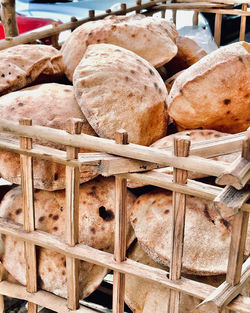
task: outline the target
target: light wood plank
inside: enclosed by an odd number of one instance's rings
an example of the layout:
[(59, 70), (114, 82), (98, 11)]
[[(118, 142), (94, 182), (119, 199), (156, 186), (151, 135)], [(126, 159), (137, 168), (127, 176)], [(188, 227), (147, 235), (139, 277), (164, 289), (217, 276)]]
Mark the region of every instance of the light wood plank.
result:
[[(211, 312), (215, 313), (219, 313), (238, 295), (244, 286), (247, 282), (250, 276), (250, 258), (248, 258), (248, 259), (243, 265), (241, 278), (238, 284), (234, 286), (227, 282), (226, 281), (219, 286), (214, 292), (197, 307), (198, 308), (191, 313)], [(249, 309), (250, 311), (250, 306)]]
[[(246, 16), (241, 16), (240, 34), (240, 38), (239, 39), (240, 41), (244, 41), (245, 40), (246, 24)], [(242, 6), (242, 11), (247, 11), (248, 6), (247, 3), (243, 3)]]
[(231, 186), (226, 186), (223, 190), (214, 200), (215, 207), (223, 218), (227, 218), (237, 214), (244, 204), (250, 197), (250, 190), (247, 185), (244, 189), (238, 190)]
[[(173, 195), (173, 207), (171, 219), (172, 219), (171, 228), (171, 246), (170, 269), (170, 279), (175, 280), (179, 280), (181, 276), (182, 258), (183, 254), (184, 236), (185, 221), (186, 203), (186, 195), (182, 193), (174, 192)], [(174, 154), (177, 156), (186, 157), (189, 155), (190, 143), (190, 138), (186, 136), (187, 137), (180, 137), (176, 136), (174, 139)], [(169, 302), (168, 313), (179, 313), (180, 307), (180, 293), (172, 290), (170, 290)], [(188, 173), (187, 171), (174, 168), (173, 182), (179, 184), (187, 184), (187, 179)]]
[[(33, 193), (33, 170), (32, 157), (28, 156), (21, 155), (20, 158), (21, 173), (22, 191), (23, 197), (24, 219), (24, 228), (27, 232), (31, 232), (35, 230), (34, 204)], [(25, 251), (26, 273), (27, 291), (31, 292), (33, 293), (37, 291), (37, 270), (36, 249), (35, 245), (25, 242)], [(30, 138), (20, 137), (20, 148), (28, 150), (32, 148), (32, 139)], [(28, 301), (28, 313), (37, 313), (37, 305)], [(21, 119), (19, 121), (20, 125), (24, 125), (31, 126), (33, 122), (29, 119)]]
[[(232, 225), (231, 240), (228, 265), (226, 280), (229, 283), (234, 286), (240, 282), (241, 276), (242, 267), (246, 242), (248, 227), (249, 213), (241, 211), (235, 215)], [(243, 141), (242, 148), (242, 158), (249, 162), (250, 158), (250, 138), (249, 133)]]
[(77, 135), (70, 135), (63, 131), (45, 127), (35, 126), (30, 127), (17, 125), (15, 122), (0, 120), (0, 132), (10, 132), (13, 134), (19, 134), (22, 136), (32, 136), (32, 138), (43, 139), (67, 145), (78, 147), (83, 147), (91, 150), (109, 153), (122, 156), (154, 163), (158, 163), (163, 166), (171, 166), (182, 169), (195, 171), (214, 176), (219, 176), (227, 170), (228, 166), (221, 162), (209, 160), (194, 156), (184, 157), (175, 157), (169, 152), (161, 151), (163, 150), (133, 144), (123, 145), (118, 145), (112, 140), (90, 136), (85, 134)]
[[(123, 262), (126, 258), (126, 227), (127, 223), (126, 204), (127, 184), (127, 180), (123, 178), (117, 176), (115, 177), (116, 193), (116, 202), (115, 225), (114, 253), (114, 260), (118, 262)], [(125, 274), (116, 271), (114, 272), (113, 293), (113, 313), (124, 313), (125, 284)], [(128, 133), (124, 130), (118, 130), (115, 135), (115, 140), (117, 144), (124, 145), (128, 144)]]
[[(66, 166), (66, 241), (69, 246), (74, 246), (78, 243), (79, 225), (79, 180), (80, 176), (79, 172), (79, 168), (68, 166)], [(76, 310), (79, 306), (79, 267), (80, 263), (77, 259), (67, 256), (66, 259), (67, 284), (68, 306), (70, 310)], [(80, 134), (83, 123), (83, 120), (73, 119), (68, 120), (66, 126), (66, 131), (70, 134)], [(79, 148), (67, 146), (66, 150), (68, 159), (78, 159)]]
[(221, 37), (221, 30), (222, 18), (222, 14), (216, 12), (215, 15), (214, 33), (214, 40), (218, 47), (220, 47)]

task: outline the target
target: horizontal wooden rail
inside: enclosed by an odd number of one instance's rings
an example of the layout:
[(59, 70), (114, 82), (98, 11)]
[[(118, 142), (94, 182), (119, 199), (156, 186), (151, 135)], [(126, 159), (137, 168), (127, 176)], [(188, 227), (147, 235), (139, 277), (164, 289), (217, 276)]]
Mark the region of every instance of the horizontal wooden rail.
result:
[(244, 11), (237, 9), (203, 9), (199, 10), (198, 8), (198, 11), (203, 12), (211, 13), (215, 13), (216, 15), (216, 13), (230, 15), (235, 15), (246, 16), (250, 16), (250, 11)]
[[(56, 27), (52, 25), (46, 30), (39, 31), (39, 30), (34, 31), (24, 34), (22, 34), (16, 37), (10, 37), (6, 39), (0, 40), (0, 50), (13, 46), (20, 44), (23, 44), (36, 41), (36, 40), (56, 35), (64, 31), (74, 29), (82, 24), (93, 20), (97, 20), (102, 19), (110, 15), (119, 15), (124, 14), (124, 10), (120, 9), (120, 10), (113, 11), (109, 13), (104, 13), (98, 14), (92, 17), (87, 17), (73, 22), (69, 22), (57, 25)], [(140, 5), (130, 6), (126, 8), (125, 12), (127, 13), (135, 11), (140, 9), (141, 10), (151, 8), (161, 1), (150, 1)]]
[(68, 134), (64, 131), (40, 126), (24, 126), (14, 122), (4, 120), (0, 120), (0, 132), (12, 133), (12, 134), (26, 137), (30, 137), (34, 139), (39, 139), (76, 147), (90, 149), (90, 150), (104, 152), (134, 159), (156, 163), (163, 166), (170, 166), (182, 169), (199, 172), (213, 176), (219, 176), (227, 171), (229, 166), (224, 163), (216, 161), (204, 159), (196, 156), (180, 157), (173, 156), (171, 152), (166, 152), (159, 149), (142, 146), (134, 144), (122, 145), (117, 144), (112, 140), (92, 136), (84, 134), (78, 135), (74, 135)]
[[(237, 152), (241, 150), (242, 142), (246, 132), (230, 135), (223, 137), (212, 139), (205, 142), (192, 143), (190, 150), (190, 155), (194, 155), (206, 158), (216, 157), (215, 156)], [(67, 164), (73, 166), (79, 166), (78, 162), (74, 160), (68, 160), (66, 156), (66, 152), (56, 149), (40, 145), (33, 145), (32, 149), (28, 150), (22, 149), (18, 147), (19, 141), (14, 139), (7, 139), (3, 137), (0, 137), (0, 150), (5, 150), (11, 152), (20, 154), (27, 155), (52, 161), (63, 164)], [(164, 151), (172, 152), (172, 147), (164, 148)]]
[(78, 310), (69, 310), (67, 307), (67, 300), (48, 292), (41, 290), (35, 293), (31, 293), (26, 291), (26, 287), (18, 284), (11, 283), (3, 280), (0, 284), (0, 294), (6, 296), (24, 300), (32, 302), (45, 307), (56, 312), (61, 313), (95, 313), (98, 311), (87, 308), (81, 305)]
[(171, 3), (159, 5), (152, 7), (151, 10), (158, 9), (164, 10), (167, 9), (189, 10), (196, 10), (196, 9), (200, 10), (213, 8), (217, 8), (217, 10), (223, 8), (233, 8), (233, 5), (215, 3), (203, 2), (193, 2), (191, 3)]
[[(129, 179), (133, 181), (137, 181), (145, 184), (152, 185), (167, 189), (172, 191), (184, 193), (190, 195), (196, 196), (204, 199), (213, 201), (223, 190), (223, 188), (215, 186), (210, 185), (196, 181), (192, 180), (188, 180), (187, 184), (185, 185), (174, 183), (172, 179), (174, 177), (171, 175), (151, 171), (147, 173), (134, 173), (120, 174), (121, 177)], [(244, 203), (242, 207), (242, 211), (250, 212), (250, 203)]]
[[(38, 230), (28, 233), (24, 231), (22, 225), (15, 224), (5, 219), (0, 218), (0, 233), (12, 236), (19, 240), (26, 241), (62, 254), (92, 263), (115, 270), (121, 273), (133, 275), (149, 280), (153, 282), (157, 282), (171, 289), (180, 291), (203, 300), (205, 299), (217, 289), (212, 286), (182, 277), (179, 281), (172, 281), (167, 278), (167, 272), (163, 270), (151, 267), (134, 261), (130, 259), (120, 262), (114, 261), (113, 255), (109, 253), (97, 250), (83, 244), (78, 244), (73, 247), (67, 245), (63, 239)], [(240, 296), (226, 307), (242, 313), (249, 313), (249, 307), (245, 305), (247, 298)], [(36, 294), (34, 294), (32, 299), (28, 299), (36, 304)], [(0, 282), (0, 293), (4, 293), (1, 287), (4, 283)], [(43, 305), (47, 306), (47, 301), (45, 296)], [(41, 295), (37, 298), (42, 301)], [(20, 288), (20, 297), (22, 292)], [(80, 311), (84, 313), (88, 311)], [(10, 294), (14, 297), (13, 293)], [(22, 298), (26, 295), (24, 294)]]

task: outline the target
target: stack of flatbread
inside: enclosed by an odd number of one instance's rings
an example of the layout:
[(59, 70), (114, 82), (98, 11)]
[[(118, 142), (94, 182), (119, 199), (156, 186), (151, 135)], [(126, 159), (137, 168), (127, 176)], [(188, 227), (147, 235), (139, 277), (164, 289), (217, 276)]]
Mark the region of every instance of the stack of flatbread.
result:
[[(226, 135), (226, 133), (242, 131), (250, 126), (249, 93), (250, 95), (249, 44), (241, 42), (218, 50), (209, 56), (191, 39), (179, 37), (173, 24), (163, 19), (138, 15), (125, 16), (111, 16), (99, 21), (85, 23), (73, 32), (60, 51), (50, 47), (34, 45), (21, 45), (0, 52), (0, 118), (16, 121), (22, 118), (30, 118), (34, 124), (64, 130), (67, 120), (72, 117), (83, 120), (82, 133), (112, 139), (119, 128), (127, 130), (129, 142), (161, 149), (172, 147), (174, 135), (168, 135), (169, 114), (178, 129), (203, 129), (185, 131), (193, 143)], [(226, 271), (232, 219), (222, 219), (208, 201), (188, 196), (187, 207), (183, 267), (184, 274), (212, 276), (224, 275)], [(172, 196), (170, 192), (155, 188), (152, 192), (143, 194), (137, 199), (129, 190), (127, 198), (127, 247), (137, 236), (138, 244), (131, 249), (128, 257), (151, 266), (166, 269), (170, 258), (170, 218), (172, 207)], [(115, 210), (115, 179), (98, 177), (92, 172), (85, 172), (80, 175), (79, 232), (79, 242), (113, 254)], [(36, 228), (59, 237), (65, 237), (65, 166), (49, 161), (34, 158), (34, 196)], [(167, 305), (168, 289), (127, 275), (126, 301), (134, 313), (164, 312)], [(39, 247), (38, 261), (39, 287), (63, 297), (67, 297), (66, 270), (66, 256)], [(3, 264), (11, 276), (21, 284), (26, 285), (24, 249), (24, 243), (7, 236), (3, 236), (4, 251), (2, 257)], [(99, 286), (108, 270), (81, 260), (80, 267), (80, 297), (85, 298)], [(0, 205), (0, 216), (17, 223), (23, 223), (22, 193), (19, 186), (7, 192)], [(0, 176), (15, 184), (21, 184), (19, 155), (5, 151), (0, 151)], [(181, 296), (181, 312), (186, 313), (197, 305), (200, 301), (186, 295)], [(65, 146), (34, 140), (34, 144), (44, 145), (56, 149), (65, 150)], [(232, 162), (238, 155), (217, 158), (225, 162)], [(66, 73), (69, 85), (61, 84), (59, 80)], [(245, 254), (249, 256), (250, 244), (250, 229)], [(196, 179), (203, 173), (189, 173), (189, 178)], [(172, 173), (172, 169), (159, 169), (160, 173)], [(9, 142), (16, 142), (17, 138), (9, 135)], [(159, 73), (169, 78), (165, 83)]]

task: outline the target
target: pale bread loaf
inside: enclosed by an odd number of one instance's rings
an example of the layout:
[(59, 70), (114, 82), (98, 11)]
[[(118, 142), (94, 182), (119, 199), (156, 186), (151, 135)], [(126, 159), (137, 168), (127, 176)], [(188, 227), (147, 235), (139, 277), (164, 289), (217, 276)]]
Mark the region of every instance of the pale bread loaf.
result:
[[(115, 211), (115, 182), (114, 178), (102, 178), (99, 177), (80, 186), (79, 212), (79, 242), (107, 252), (113, 253), (114, 245)], [(52, 192), (36, 190), (34, 195), (35, 213), (35, 228), (64, 238), (65, 234), (65, 191), (58, 191)], [(55, 252), (40, 248), (38, 255), (38, 263), (39, 287), (63, 297), (67, 296), (66, 277), (66, 267), (65, 256)], [(12, 276), (19, 282), (24, 285), (26, 284), (24, 250), (24, 243), (6, 235), (4, 238), (5, 253), (3, 257), (3, 265)], [(85, 262), (81, 261), (80, 276), (80, 297), (84, 298), (97, 288), (108, 271), (108, 269)], [(22, 195), (20, 187), (16, 187), (5, 195), (0, 207), (0, 216), (17, 223), (23, 224), (23, 216)], [(126, 228), (128, 245), (133, 241), (134, 235), (129, 219), (132, 210), (135, 197), (132, 193), (128, 192), (127, 197), (127, 215), (128, 220)]]
[[(229, 134), (219, 132), (214, 130), (207, 130), (189, 130), (176, 133), (165, 137), (160, 139), (152, 144), (151, 147), (164, 150), (166, 148), (173, 147), (173, 141), (175, 137), (182, 136), (190, 136), (191, 143), (201, 142), (215, 138), (226, 136)], [(211, 158), (211, 159), (220, 161), (228, 163), (232, 163), (241, 153), (230, 153), (232, 154), (223, 155)], [(189, 179), (195, 179), (200, 178), (208, 176), (202, 173), (193, 172), (189, 171), (188, 176)], [(155, 169), (154, 172), (161, 173), (169, 174), (173, 175), (173, 170), (170, 166), (165, 168)], [(129, 180), (127, 184), (129, 188), (137, 188), (145, 185), (143, 184), (137, 183)]]
[(63, 76), (64, 72), (61, 53), (53, 47), (46, 45), (35, 45), (27, 44), (25, 45), (19, 45), (0, 51), (0, 96), (13, 91), (18, 90), (32, 83), (42, 75), (43, 82), (47, 80), (51, 81), (52, 77), (58, 78)]
[(77, 28), (65, 42), (62, 47), (63, 62), (65, 67), (65, 72), (69, 80), (72, 80), (74, 70), (81, 60), (88, 46), (92, 44), (105, 43), (113, 44), (130, 50), (134, 52), (150, 62), (153, 66), (157, 67), (163, 65), (175, 56), (177, 52), (177, 47), (175, 43), (177, 32), (173, 23), (169, 22), (165, 19), (151, 17), (147, 17), (137, 14), (139, 15), (119, 16), (109, 16), (102, 20), (88, 22)]
[[(186, 211), (184, 241), (183, 264), (182, 268), (183, 273), (187, 273), (201, 275), (212, 275), (225, 274), (227, 270), (227, 265), (230, 241), (231, 237), (231, 226), (232, 218), (226, 219), (221, 218), (213, 206), (213, 202), (191, 196), (187, 196), (186, 201)], [(168, 266), (170, 258), (171, 250), (170, 244), (171, 240), (171, 222), (172, 200), (172, 193), (166, 190), (157, 189), (139, 197), (135, 203), (131, 220), (137, 238), (144, 251), (152, 257), (155, 261)], [(249, 223), (245, 254), (249, 256), (250, 250), (250, 225)]]
[[(82, 132), (91, 135), (96, 135), (84, 116), (79, 107), (74, 96), (73, 88), (72, 86), (53, 83), (48, 84), (43, 84), (30, 87), (0, 97), (0, 114), (1, 118), (14, 121), (18, 121), (21, 118), (31, 118), (34, 125), (39, 125), (59, 129), (66, 129), (66, 123), (69, 118), (78, 118), (82, 119), (84, 123), (82, 128)], [(46, 160), (34, 158), (34, 186), (37, 188), (50, 190), (65, 189), (65, 166), (58, 163), (54, 163)], [(17, 184), (21, 184), (20, 159), (19, 155), (6, 151), (0, 151), (0, 174), (4, 179)], [(81, 173), (81, 182), (84, 182), (96, 176), (96, 174), (89, 172)], [(66, 149), (61, 145), (35, 140), (34, 143), (44, 144), (53, 148), (62, 149)], [(6, 133), (4, 136), (10, 138)]]
[(243, 42), (236, 43), (222, 47), (206, 56), (179, 75), (175, 81), (168, 98), (169, 114), (179, 126), (185, 129), (205, 128), (209, 129), (213, 129), (224, 132), (235, 133), (245, 131), (250, 125), (250, 44)]
[(115, 132), (121, 128), (125, 129), (128, 133), (129, 142), (144, 145), (148, 145), (166, 135), (168, 119), (166, 111), (166, 103), (167, 91), (163, 81), (158, 73), (152, 65), (131, 51), (109, 44), (98, 44), (89, 46), (83, 58), (75, 70), (73, 82), (76, 98), (83, 112), (90, 124), (99, 136), (114, 139)]

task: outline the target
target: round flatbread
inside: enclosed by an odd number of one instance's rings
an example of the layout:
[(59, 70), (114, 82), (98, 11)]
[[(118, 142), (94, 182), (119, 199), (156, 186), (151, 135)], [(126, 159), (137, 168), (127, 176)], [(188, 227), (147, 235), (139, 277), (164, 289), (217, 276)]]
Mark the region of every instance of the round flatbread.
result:
[(177, 32), (174, 24), (164, 19), (152, 17), (146, 17), (143, 15), (137, 14), (139, 15), (117, 16), (109, 16), (104, 19), (96, 21), (91, 21), (78, 27), (65, 42), (62, 47), (63, 62), (65, 67), (65, 71), (68, 79), (72, 81), (74, 71), (81, 60), (88, 46), (92, 44), (105, 43), (116, 45), (132, 51), (139, 55), (151, 63), (153, 66), (158, 67), (166, 63), (176, 55), (177, 49), (175, 42), (177, 36)]
[(187, 68), (198, 61), (207, 54), (195, 41), (190, 38), (182, 36), (178, 36), (176, 39), (176, 43), (178, 48), (178, 51), (175, 57), (168, 62), (165, 66), (167, 70), (169, 77)]
[(179, 126), (185, 129), (194, 129), (198, 128), (211, 129), (229, 133), (235, 133), (245, 131), (250, 125), (250, 44), (245, 42), (239, 42), (221, 48), (204, 57), (199, 61), (191, 66), (178, 76), (170, 92), (168, 100), (169, 110), (169, 114)]
[[(113, 253), (114, 245), (115, 213), (115, 183), (114, 178), (98, 178), (80, 186), (79, 207), (79, 242), (100, 250)], [(65, 191), (58, 191), (52, 192), (36, 190), (34, 195), (35, 215), (35, 225), (37, 229), (47, 232), (56, 236), (65, 237)], [(63, 297), (67, 297), (66, 270), (65, 256), (60, 254), (43, 248), (38, 248), (38, 265), (39, 287)], [(26, 284), (24, 250), (24, 243), (9, 236), (3, 236), (5, 252), (2, 259), (4, 267), (18, 282), (24, 285)], [(81, 260), (79, 282), (80, 280), (80, 297), (85, 298), (98, 287), (107, 273), (108, 269), (82, 261)], [(23, 224), (23, 212), (21, 188), (17, 187), (9, 192), (4, 198), (0, 207), (0, 216), (8, 219), (17, 223)], [(128, 247), (134, 238), (134, 234), (129, 219), (132, 210), (135, 197), (132, 193), (128, 192), (127, 197), (127, 212), (128, 216), (127, 229), (127, 239)]]
[[(125, 301), (134, 313), (149, 313), (154, 312), (161, 313), (165, 313), (168, 306), (169, 296), (169, 289), (161, 284), (157, 283), (132, 275), (126, 275), (125, 292)], [(128, 258), (140, 263), (153, 267), (161, 269), (169, 272), (168, 268), (153, 261), (143, 250), (137, 242), (129, 248), (128, 254)], [(180, 299), (180, 313), (189, 313), (202, 301), (197, 298), (182, 293)], [(217, 287), (225, 280), (225, 276), (195, 276), (185, 275), (187, 278)]]
[(129, 142), (144, 145), (149, 145), (166, 134), (168, 121), (166, 110), (166, 103), (167, 91), (164, 83), (160, 76), (152, 65), (131, 51), (109, 44), (90, 45), (83, 58), (75, 70), (73, 82), (76, 98), (83, 112), (90, 124), (99, 136), (113, 139), (116, 131), (122, 128), (128, 132), (128, 136)]
[[(175, 134), (170, 135), (160, 139), (152, 144), (151, 147), (163, 150), (168, 148), (173, 147), (174, 138), (180, 136), (190, 136), (191, 144), (194, 143), (201, 142), (212, 139), (227, 136), (227, 133), (223, 133), (213, 130), (187, 130), (185, 131), (179, 132)], [(237, 152), (232, 154), (223, 155), (211, 158), (211, 159), (216, 160), (227, 163), (232, 163), (241, 154)], [(196, 179), (208, 176), (207, 175), (200, 173), (189, 171), (188, 176), (189, 179)], [(155, 169), (154, 172), (161, 173), (169, 174), (173, 175), (173, 171), (172, 167), (167, 167), (165, 168)], [(129, 180), (127, 184), (129, 188), (137, 188), (145, 185), (143, 184), (137, 183)]]
[[(213, 206), (213, 202), (191, 196), (187, 196), (186, 201), (186, 213), (184, 239), (183, 264), (183, 273), (187, 273), (201, 275), (216, 275), (226, 273), (231, 235), (231, 226), (232, 218), (226, 219), (221, 218)], [(172, 193), (166, 190), (160, 189), (154, 191), (140, 196), (135, 203), (131, 220), (137, 238), (140, 244), (146, 252), (157, 262), (168, 265), (171, 253), (171, 222), (172, 200)], [(250, 249), (250, 223), (246, 247), (246, 255), (249, 255)]]
[(51, 81), (53, 77), (58, 79), (63, 76), (64, 72), (61, 53), (53, 47), (46, 45), (38, 45), (26, 44), (24, 45), (17, 45), (0, 51), (0, 96), (19, 89), (31, 84), (42, 76), (42, 81)]
[[(87, 121), (80, 109), (75, 98), (72, 86), (53, 83), (48, 84), (43, 84), (30, 87), (0, 97), (0, 114), (1, 118), (14, 121), (17, 121), (22, 118), (31, 118), (33, 125), (39, 125), (59, 129), (65, 129), (68, 118), (79, 118), (83, 120), (82, 132), (86, 134), (96, 136), (96, 134)], [(54, 163), (43, 159), (34, 158), (33, 166), (34, 180), (34, 184), (35, 188), (50, 190), (65, 189), (65, 166), (58, 163)], [(0, 153), (0, 175), (5, 179), (13, 183), (21, 184), (20, 159), (19, 155), (6, 151), (1, 150)], [(42, 144), (53, 148), (66, 150), (64, 146), (56, 144), (34, 140), (34, 143)], [(91, 172), (81, 173), (80, 181), (84, 182), (98, 175)], [(4, 134), (3, 137), (12, 138), (8, 135)], [(87, 151), (82, 150), (81, 152)]]

